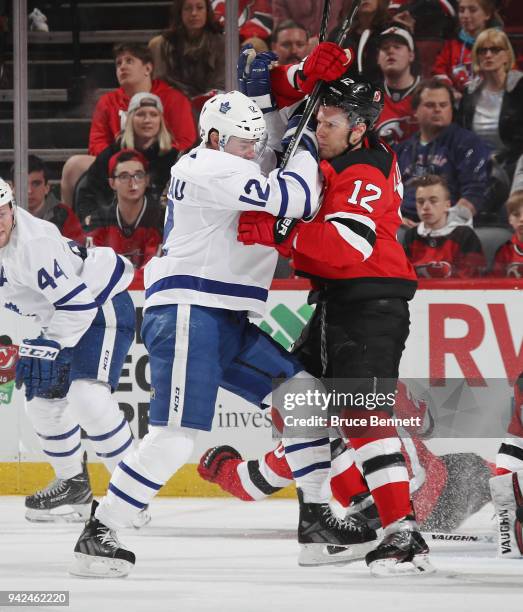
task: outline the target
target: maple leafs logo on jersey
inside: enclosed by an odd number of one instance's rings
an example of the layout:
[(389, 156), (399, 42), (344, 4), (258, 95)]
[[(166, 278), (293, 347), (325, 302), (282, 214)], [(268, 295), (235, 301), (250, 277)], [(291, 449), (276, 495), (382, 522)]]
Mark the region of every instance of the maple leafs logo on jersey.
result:
[(231, 110), (231, 106), (229, 101), (225, 101), (227, 102), (222, 102), (220, 105), (219, 111), (224, 114), (225, 114)]

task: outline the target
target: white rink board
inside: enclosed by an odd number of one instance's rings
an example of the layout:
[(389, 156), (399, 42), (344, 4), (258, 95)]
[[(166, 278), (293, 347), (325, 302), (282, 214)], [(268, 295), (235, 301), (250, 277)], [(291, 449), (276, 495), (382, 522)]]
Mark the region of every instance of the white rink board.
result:
[[(463, 377), (460, 360), (486, 378), (503, 378), (523, 370), (523, 322), (521, 292), (513, 290), (454, 290), (419, 290), (411, 304), (411, 332), (402, 361), (401, 376), (423, 378), (444, 374), (448, 377)], [(217, 444), (232, 444), (249, 457), (260, 455), (272, 447), (270, 421), (264, 412), (227, 392), (219, 392), (213, 431), (199, 436), (192, 460), (196, 463), (204, 449)], [(0, 404), (0, 461), (46, 461), (24, 413), (23, 393), (15, 391), (9, 404)], [(149, 371), (147, 355), (143, 344), (135, 342), (128, 357), (116, 396), (121, 406), (128, 415), (133, 415), (131, 423), (135, 434), (143, 434), (149, 395)], [(289, 343), (293, 340), (297, 325), (305, 322), (307, 291), (279, 291), (270, 292), (267, 314), (264, 321), (278, 337)], [(22, 338), (36, 336), (40, 330), (31, 322), (4, 309), (0, 310), (0, 334), (9, 334), (17, 344)], [(474, 450), (492, 460), (498, 444), (498, 440), (460, 440), (460, 451)], [(143, 292), (133, 290), (132, 294), (140, 321)], [(444, 440), (431, 443), (439, 453), (451, 450)], [(141, 413), (141, 427), (138, 421), (137, 413)], [(438, 362), (443, 364), (443, 369), (436, 366)], [(89, 460), (96, 460), (93, 452)], [(459, 352), (451, 354), (457, 346)]]

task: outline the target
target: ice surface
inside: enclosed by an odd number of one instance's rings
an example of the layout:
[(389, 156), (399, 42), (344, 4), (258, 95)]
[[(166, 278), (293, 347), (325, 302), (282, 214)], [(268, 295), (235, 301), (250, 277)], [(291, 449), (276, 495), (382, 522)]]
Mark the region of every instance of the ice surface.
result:
[[(119, 534), (123, 543), (137, 554), (137, 564), (130, 576), (124, 579), (83, 579), (67, 575), (74, 545), (81, 530), (80, 524), (31, 524), (24, 520), (23, 497), (0, 497), (0, 590), (70, 590), (70, 611), (110, 612), (197, 612), (201, 611), (228, 612), (371, 612), (520, 612), (523, 608), (523, 560), (497, 560), (493, 544), (434, 543), (432, 561), (439, 571), (431, 576), (372, 578), (363, 562), (341, 567), (301, 568), (297, 566), (297, 544), (294, 538), (297, 518), (297, 502), (290, 500), (272, 500), (256, 503), (246, 503), (231, 499), (158, 499), (150, 506), (154, 521), (141, 531), (124, 531)], [(487, 507), (480, 516), (473, 517), (461, 532), (488, 532), (491, 509)], [(62, 610), (67, 608), (40, 608)]]

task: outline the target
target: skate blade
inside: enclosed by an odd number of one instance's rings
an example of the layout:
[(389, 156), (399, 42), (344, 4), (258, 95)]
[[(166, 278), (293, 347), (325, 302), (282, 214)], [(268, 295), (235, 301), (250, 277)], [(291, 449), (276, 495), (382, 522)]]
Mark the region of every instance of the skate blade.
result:
[(342, 546), (330, 545), (323, 543), (300, 544), (300, 550), (298, 558), (298, 565), (305, 567), (309, 566), (334, 565), (344, 565), (356, 561), (361, 560), (372, 550), (376, 547), (376, 540), (360, 544), (354, 544), (346, 547)]
[(381, 559), (373, 562), (368, 566), (372, 575), (378, 577), (389, 577), (401, 575), (427, 575), (436, 572), (436, 569), (430, 562), (427, 555), (416, 555), (410, 562), (399, 562), (394, 559)]
[(77, 505), (73, 505), (61, 506), (51, 510), (42, 510), (27, 508), (26, 509), (25, 519), (31, 522), (47, 522), (52, 523), (75, 522), (84, 522), (89, 518), (91, 505), (89, 504), (79, 504)]
[(142, 510), (135, 518), (132, 522), (133, 527), (138, 530), (142, 528), (151, 522), (152, 518), (150, 512), (147, 510)]
[(125, 560), (93, 556), (75, 552), (73, 563), (69, 569), (71, 575), (83, 577), (110, 578), (126, 577), (133, 568), (133, 564)]

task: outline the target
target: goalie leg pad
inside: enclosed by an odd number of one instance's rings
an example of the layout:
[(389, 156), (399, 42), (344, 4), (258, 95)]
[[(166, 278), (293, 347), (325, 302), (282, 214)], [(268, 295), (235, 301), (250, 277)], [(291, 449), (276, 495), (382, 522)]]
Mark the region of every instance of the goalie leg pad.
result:
[(498, 556), (504, 558), (519, 558), (523, 556), (523, 525), (521, 521), (523, 513), (523, 471), (493, 477), (490, 481), (490, 486), (493, 503), (495, 507), (498, 523)]

